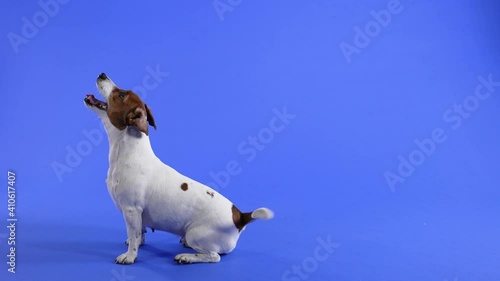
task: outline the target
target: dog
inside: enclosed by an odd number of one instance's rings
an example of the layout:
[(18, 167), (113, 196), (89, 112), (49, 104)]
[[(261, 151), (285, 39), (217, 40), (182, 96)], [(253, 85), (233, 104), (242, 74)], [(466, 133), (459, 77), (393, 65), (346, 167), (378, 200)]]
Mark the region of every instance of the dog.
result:
[(272, 211), (266, 208), (259, 208), (251, 212), (242, 212), (230, 201), (213, 189), (181, 174), (161, 161), (154, 153), (149, 140), (149, 126), (156, 128), (155, 120), (149, 107), (133, 91), (120, 88), (103, 72), (97, 79), (97, 88), (106, 101), (100, 101), (92, 95), (85, 95), (84, 104), (97, 114), (103, 123), (109, 139), (109, 167), (106, 182), (109, 193), (116, 206), (123, 214), (126, 225), (128, 250), (116, 258), (115, 262), (121, 264), (132, 264), (137, 260), (139, 246), (144, 244), (146, 228), (169, 232), (179, 236), (183, 245), (194, 249), (197, 253), (182, 253), (175, 256), (174, 260), (180, 264), (214, 262), (220, 262), (220, 254), (229, 253), (235, 248), (240, 235), (248, 223), (258, 219), (271, 219), (274, 215)]

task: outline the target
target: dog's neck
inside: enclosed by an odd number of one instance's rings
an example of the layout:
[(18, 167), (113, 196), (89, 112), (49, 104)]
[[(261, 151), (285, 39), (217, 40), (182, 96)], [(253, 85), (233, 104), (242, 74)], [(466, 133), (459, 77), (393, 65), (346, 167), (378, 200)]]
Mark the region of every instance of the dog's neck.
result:
[(102, 121), (107, 132), (110, 149), (109, 150), (109, 156), (110, 166), (117, 164), (118, 159), (132, 157), (138, 160), (144, 159), (152, 157), (156, 157), (151, 146), (149, 136), (142, 132), (136, 126), (129, 126), (122, 130), (118, 130), (107, 118), (102, 118)]

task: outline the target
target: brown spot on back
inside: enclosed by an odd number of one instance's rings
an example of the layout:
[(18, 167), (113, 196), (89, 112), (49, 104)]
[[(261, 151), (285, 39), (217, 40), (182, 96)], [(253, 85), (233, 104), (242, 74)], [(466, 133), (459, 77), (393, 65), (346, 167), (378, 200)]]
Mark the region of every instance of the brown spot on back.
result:
[(251, 216), (251, 212), (243, 213), (233, 204), (232, 206), (233, 222), (236, 228), (241, 232), (241, 231), (245, 225), (254, 220)]
[(213, 198), (214, 196), (214, 192), (208, 191), (206, 191), (207, 194)]
[(188, 184), (187, 183), (183, 183), (181, 184), (181, 188), (183, 191), (187, 191), (188, 189)]

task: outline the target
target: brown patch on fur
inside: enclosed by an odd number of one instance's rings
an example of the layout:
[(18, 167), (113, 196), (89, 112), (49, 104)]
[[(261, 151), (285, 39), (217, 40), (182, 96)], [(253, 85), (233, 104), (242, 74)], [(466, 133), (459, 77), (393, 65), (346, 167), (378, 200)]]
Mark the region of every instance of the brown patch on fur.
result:
[(136, 126), (148, 136), (148, 123), (156, 129), (154, 118), (150, 110), (134, 92), (129, 90), (123, 90), (115, 87), (108, 98), (108, 108), (107, 113), (111, 123), (118, 129), (122, 130), (129, 126)]
[(183, 183), (181, 184), (181, 188), (183, 191), (187, 191), (188, 189), (188, 184), (187, 183)]
[(213, 198), (214, 196), (214, 192), (206, 191), (207, 194)]
[(251, 216), (251, 212), (243, 213), (233, 204), (232, 207), (232, 214), (233, 222), (236, 228), (241, 232), (244, 226), (254, 220)]

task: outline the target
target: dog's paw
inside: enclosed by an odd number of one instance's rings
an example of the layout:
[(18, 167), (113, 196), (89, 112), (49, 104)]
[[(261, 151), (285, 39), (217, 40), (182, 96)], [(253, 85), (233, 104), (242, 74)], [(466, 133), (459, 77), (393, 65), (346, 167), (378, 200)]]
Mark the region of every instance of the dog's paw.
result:
[(118, 256), (115, 260), (115, 263), (120, 264), (133, 264), (137, 258), (137, 255), (134, 255), (128, 253), (128, 252), (123, 254), (122, 254)]
[(194, 262), (194, 254), (177, 254), (174, 259), (177, 263), (182, 264), (189, 264)]
[(220, 255), (216, 253), (198, 253), (194, 254), (186, 253), (182, 253), (184, 254), (179, 254), (173, 259), (180, 264), (201, 263), (206, 263), (219, 262), (220, 260)]

